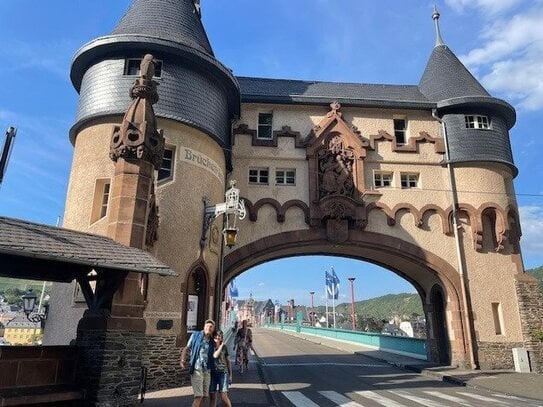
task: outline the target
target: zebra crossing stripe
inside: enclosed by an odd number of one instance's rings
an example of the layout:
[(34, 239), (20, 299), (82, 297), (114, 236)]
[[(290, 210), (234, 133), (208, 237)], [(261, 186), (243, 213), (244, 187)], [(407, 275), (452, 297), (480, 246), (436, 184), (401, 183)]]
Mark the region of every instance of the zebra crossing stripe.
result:
[(497, 399), (484, 396), (476, 394), (462, 392), (458, 392), (459, 395), (467, 396), (468, 397), (478, 400), (491, 402), (500, 404), (505, 405), (509, 405), (508, 403), (501, 400), (497, 400)]
[(463, 406), (470, 407), (472, 406), (472, 403), (461, 398), (446, 394), (436, 391), (424, 391), (424, 393), (428, 394), (435, 397), (443, 399), (449, 401), (451, 401)]
[(300, 392), (296, 391), (285, 391), (281, 393), (292, 403), (297, 407), (320, 407), (319, 405), (315, 403), (305, 396)]
[(376, 403), (386, 407), (404, 407), (404, 405), (377, 393), (373, 391), (365, 390), (367, 391), (358, 391), (355, 393)]
[(360, 404), (355, 402), (341, 394), (334, 391), (319, 391), (320, 394), (327, 398), (335, 403), (337, 403), (339, 407), (364, 407)]
[(403, 398), (413, 401), (422, 405), (422, 406), (429, 407), (443, 407), (443, 405), (438, 402), (435, 402), (431, 400), (416, 396), (415, 396), (403, 391), (395, 391), (389, 390), (389, 392)]

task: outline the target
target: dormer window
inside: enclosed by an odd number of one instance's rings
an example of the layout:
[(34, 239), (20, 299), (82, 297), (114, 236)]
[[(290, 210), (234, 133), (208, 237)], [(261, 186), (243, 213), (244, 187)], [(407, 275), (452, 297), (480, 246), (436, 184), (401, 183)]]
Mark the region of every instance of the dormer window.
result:
[(490, 129), (490, 121), (488, 117), (487, 116), (477, 115), (466, 115), (465, 118), (465, 122), (466, 128), (473, 129)]
[(396, 145), (400, 146), (406, 144), (407, 134), (407, 120), (404, 118), (396, 118), (393, 120), (394, 124), (394, 134), (396, 142)]
[(257, 138), (260, 139), (270, 140), (273, 139), (272, 127), (273, 115), (272, 113), (259, 113), (258, 118), (258, 127)]
[[(125, 64), (124, 75), (131, 76), (138, 76), (140, 73), (140, 67), (142, 59), (126, 59)], [(154, 78), (160, 78), (162, 71), (162, 61), (156, 61), (155, 69), (155, 73)]]

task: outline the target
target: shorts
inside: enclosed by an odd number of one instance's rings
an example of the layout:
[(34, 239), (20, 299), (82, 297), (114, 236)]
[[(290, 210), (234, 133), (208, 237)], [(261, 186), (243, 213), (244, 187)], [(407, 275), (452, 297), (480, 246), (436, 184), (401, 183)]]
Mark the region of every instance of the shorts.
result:
[(195, 370), (191, 376), (191, 384), (193, 389), (194, 397), (209, 397), (210, 379), (210, 372), (208, 371)]
[(228, 391), (229, 380), (229, 376), (227, 372), (211, 372), (211, 382), (210, 393), (218, 392), (225, 393)]

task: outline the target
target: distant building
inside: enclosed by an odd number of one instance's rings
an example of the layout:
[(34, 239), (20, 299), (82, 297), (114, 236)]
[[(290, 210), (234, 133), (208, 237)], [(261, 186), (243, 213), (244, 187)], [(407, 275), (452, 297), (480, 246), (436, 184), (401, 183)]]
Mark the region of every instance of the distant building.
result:
[(29, 322), (25, 315), (20, 314), (5, 325), (4, 336), (5, 341), (12, 345), (29, 345), (36, 341), (35, 338), (41, 338), (43, 332), (40, 323)]

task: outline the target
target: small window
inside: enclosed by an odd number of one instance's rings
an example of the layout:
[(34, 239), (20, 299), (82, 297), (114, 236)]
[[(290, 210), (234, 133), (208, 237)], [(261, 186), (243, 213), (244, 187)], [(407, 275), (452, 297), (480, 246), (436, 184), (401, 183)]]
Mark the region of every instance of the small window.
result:
[(412, 188), (418, 188), (419, 178), (419, 174), (401, 174), (401, 187), (405, 189)]
[[(140, 67), (142, 59), (127, 59), (125, 62), (125, 69), (124, 74), (130, 76), (136, 76), (140, 74)], [(154, 78), (160, 78), (162, 70), (162, 61), (157, 61), (155, 68), (155, 73)]]
[(276, 185), (295, 185), (296, 171), (295, 169), (280, 169), (276, 170)]
[(258, 184), (267, 185), (269, 182), (269, 169), (267, 168), (257, 168), (253, 169), (249, 169), (249, 183), (252, 184)]
[(503, 319), (501, 303), (491, 303), (492, 307), (493, 318), (494, 322), (495, 330), (496, 335), (503, 335)]
[(101, 206), (100, 213), (100, 218), (102, 218), (106, 216), (109, 199), (110, 191), (110, 184), (109, 182), (104, 184), (103, 191)]
[(394, 135), (396, 140), (396, 144), (398, 145), (402, 145), (406, 144), (406, 140), (407, 122), (405, 119), (395, 119), (393, 120), (394, 124)]
[(475, 129), (490, 129), (490, 122), (487, 116), (473, 115), (468, 115), (466, 116), (465, 117), (465, 122), (466, 128)]
[(165, 148), (163, 157), (161, 165), (158, 174), (158, 181), (166, 180), (172, 178), (173, 174), (174, 154), (174, 148)]
[(110, 191), (110, 179), (98, 179), (95, 184), (95, 188), (91, 216), (91, 224), (103, 218), (107, 215), (107, 210), (109, 201)]
[(260, 113), (258, 117), (258, 129), (257, 138), (262, 139), (268, 139), (268, 140), (273, 138), (272, 129), (272, 125), (273, 115), (270, 113)]
[(392, 180), (393, 174), (391, 173), (378, 172), (374, 173), (374, 187), (377, 188), (386, 187), (390, 187), (392, 184)]

